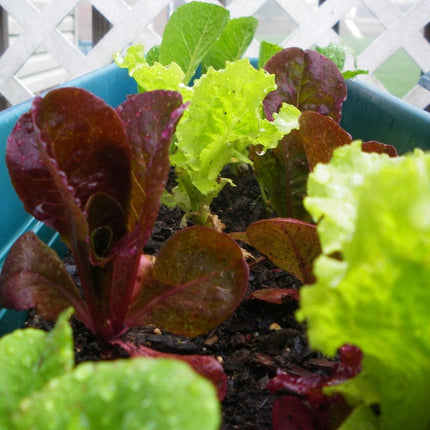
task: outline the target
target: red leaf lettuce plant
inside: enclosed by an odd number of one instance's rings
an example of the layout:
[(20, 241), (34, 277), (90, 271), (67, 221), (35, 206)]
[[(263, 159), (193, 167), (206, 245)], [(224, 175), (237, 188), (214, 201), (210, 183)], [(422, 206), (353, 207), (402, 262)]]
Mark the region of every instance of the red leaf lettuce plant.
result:
[(241, 301), (247, 286), (248, 270), (238, 246), (228, 236), (205, 227), (189, 228), (170, 238), (156, 258), (141, 254), (149, 237), (159, 209), (160, 198), (168, 178), (170, 141), (185, 107), (179, 94), (172, 91), (155, 91), (131, 96), (115, 110), (106, 105), (104, 101), (81, 89), (63, 88), (49, 92), (44, 98), (36, 97), (30, 110), (19, 119), (8, 140), (6, 159), (12, 182), (27, 211), (39, 220), (58, 231), (65, 243), (69, 246), (77, 265), (81, 290), (75, 285), (56, 253), (30, 232), (25, 234), (13, 245), (4, 265), (0, 279), (0, 305), (20, 310), (35, 308), (42, 317), (54, 321), (61, 311), (72, 305), (78, 318), (102, 341), (109, 341), (125, 332), (130, 327), (151, 323), (178, 334), (194, 336), (215, 327), (232, 313)]

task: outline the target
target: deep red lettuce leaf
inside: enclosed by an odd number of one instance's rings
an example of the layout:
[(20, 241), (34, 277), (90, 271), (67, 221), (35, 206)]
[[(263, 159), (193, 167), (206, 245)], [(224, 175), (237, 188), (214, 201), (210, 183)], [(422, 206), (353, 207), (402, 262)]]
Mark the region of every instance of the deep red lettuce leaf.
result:
[(131, 154), (132, 183), (131, 190), (131, 205), (129, 213), (128, 228), (132, 231), (137, 221), (142, 227), (144, 236), (143, 243), (147, 241), (158, 213), (161, 195), (167, 182), (170, 166), (169, 152), (171, 140), (177, 124), (182, 115), (186, 105), (182, 105), (182, 97), (178, 92), (158, 90), (129, 96), (127, 100), (118, 107), (117, 111), (124, 124), (130, 144)]
[(203, 376), (211, 382), (216, 388), (219, 400), (222, 401), (227, 393), (227, 377), (220, 363), (213, 356), (195, 355), (184, 355), (160, 352), (152, 349), (143, 345), (135, 345), (129, 342), (125, 342), (119, 339), (112, 342), (118, 345), (124, 349), (131, 357), (169, 358), (187, 362), (195, 371)]
[(294, 428), (329, 430), (336, 429), (352, 410), (341, 395), (328, 396), (323, 393), (323, 387), (337, 385), (355, 376), (360, 372), (363, 355), (359, 348), (351, 345), (344, 345), (339, 350), (339, 361), (333, 365), (332, 371), (327, 374), (306, 373), (301, 375), (290, 374), (278, 369), (276, 377), (269, 381), (267, 388), (272, 394), (283, 392), (288, 392), (293, 394), (281, 397), (275, 405), (273, 411), (273, 423), (274, 429), (284, 429), (287, 424)]
[(59, 232), (67, 242), (85, 239), (88, 233), (83, 213), (85, 206), (91, 195), (100, 192), (107, 193), (123, 207), (128, 205), (130, 182), (130, 153), (123, 125), (117, 114), (101, 99), (84, 90), (75, 88), (63, 88), (49, 92), (44, 98), (35, 97), (30, 113), (23, 115), (16, 125), (8, 140), (6, 159), (13, 184), (27, 211)]
[(249, 243), (259, 251), (266, 255), (269, 259), (279, 267), (287, 271), (295, 276), (304, 283), (309, 284), (314, 282), (315, 278), (312, 272), (313, 263), (315, 259), (321, 252), (320, 244), (315, 225), (303, 222), (296, 219), (284, 218), (272, 218), (258, 221), (252, 224), (247, 228), (246, 233)]
[(244, 296), (248, 283), (248, 267), (237, 244), (227, 235), (206, 227), (196, 226), (180, 231), (168, 239), (158, 254), (150, 276), (146, 276), (138, 294), (129, 312), (128, 320), (134, 325), (153, 324), (174, 333), (190, 336), (196, 336), (212, 329), (228, 318), (240, 304)]
[(275, 211), (278, 216), (299, 219), (310, 222), (311, 218), (303, 205), (303, 199), (306, 194), (306, 185), (309, 172), (309, 166), (299, 130), (293, 130), (288, 135), (284, 136), (276, 148), (268, 150), (265, 154), (259, 154), (255, 147), (251, 147), (249, 155), (253, 163), (254, 174), (263, 190), (267, 195), (268, 203)]
[[(265, 154), (259, 154), (257, 148), (251, 148), (249, 155), (253, 162), (254, 173), (265, 195), (267, 202), (278, 216), (299, 219), (303, 221), (310, 221), (310, 217), (303, 205), (303, 199), (306, 194), (306, 187), (308, 175), (318, 163), (329, 163), (334, 150), (339, 147), (352, 142), (352, 137), (335, 121), (331, 118), (314, 111), (304, 111), (299, 118), (300, 128), (291, 132), (282, 139), (276, 148), (268, 150)], [(397, 155), (395, 147), (374, 141), (362, 143), (363, 151), (370, 152), (386, 153), (392, 157)]]
[(306, 111), (300, 115), (299, 120), (301, 140), (307, 157), (309, 168), (312, 172), (317, 163), (328, 163), (332, 156), (334, 150), (339, 147), (352, 142), (351, 136), (335, 121), (329, 117), (320, 114), (314, 111)]
[(362, 150), (365, 152), (387, 153), (390, 157), (397, 157), (398, 155), (396, 147), (391, 145), (382, 143), (377, 141), (368, 141), (362, 143)]
[(278, 112), (283, 102), (296, 106), (301, 111), (313, 110), (323, 115), (328, 116), (339, 122), (341, 117), (341, 109), (347, 93), (346, 84), (337, 66), (330, 60), (314, 50), (303, 50), (299, 48), (293, 47), (284, 49), (271, 57), (264, 67), (266, 71), (276, 76), (275, 81), (277, 85), (277, 89), (268, 94), (264, 101), (265, 112), (268, 119), (273, 119), (273, 113)]
[(79, 317), (85, 321), (87, 308), (81, 297), (79, 290), (65, 268), (62, 261), (53, 249), (44, 243), (32, 232), (27, 232), (18, 239), (12, 246), (2, 269), (0, 277), (0, 306), (20, 310), (35, 308), (42, 318), (53, 321), (57, 318), (62, 311), (73, 305)]
[(338, 429), (340, 425), (351, 412), (351, 408), (346, 402), (343, 397), (339, 395), (330, 396), (319, 396), (311, 395), (305, 400), (292, 395), (286, 395), (279, 398), (275, 401), (272, 412), (272, 416), (273, 430), (333, 430)]

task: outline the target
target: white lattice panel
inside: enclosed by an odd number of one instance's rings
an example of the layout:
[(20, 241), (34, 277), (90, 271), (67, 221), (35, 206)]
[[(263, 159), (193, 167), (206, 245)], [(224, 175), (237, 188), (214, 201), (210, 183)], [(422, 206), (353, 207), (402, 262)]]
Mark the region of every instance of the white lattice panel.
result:
[[(66, 72), (67, 80), (112, 62), (112, 52), (123, 49), (131, 43), (142, 42), (148, 48), (160, 42), (160, 36), (154, 29), (152, 23), (167, 7), (191, 1), (155, 0), (87, 0), (114, 26), (86, 56), (57, 29), (62, 21), (79, 4), (81, 0), (52, 0), (39, 11), (30, 0), (0, 0), (0, 4), (18, 23), (24, 30), (0, 58), (0, 93), (13, 104), (26, 100), (33, 95), (17, 76), (18, 72), (35, 51), (43, 47)], [(430, 22), (430, 0), (416, 0), (405, 12), (398, 7), (402, 0), (326, 0), (320, 7), (317, 0), (231, 0), (226, 2), (232, 17), (258, 15), (267, 2), (279, 9), (294, 25), (293, 30), (284, 33), (279, 42), (283, 47), (296, 46), (307, 48), (317, 45), (324, 46), (331, 42), (339, 42), (341, 37), (331, 28), (338, 22), (344, 20), (353, 8), (364, 7), (372, 14), (372, 20), (378, 22), (384, 30), (358, 55), (358, 67), (369, 70), (370, 75), (362, 78), (383, 87), (373, 74), (388, 58), (402, 47), (423, 72), (430, 71), (430, 44), (423, 36), (423, 27)], [(421, 107), (430, 105), (430, 92), (416, 85), (404, 99)], [(256, 57), (259, 44), (256, 37), (247, 54)], [(215, 4), (224, 3), (216, 0), (205, 0)]]

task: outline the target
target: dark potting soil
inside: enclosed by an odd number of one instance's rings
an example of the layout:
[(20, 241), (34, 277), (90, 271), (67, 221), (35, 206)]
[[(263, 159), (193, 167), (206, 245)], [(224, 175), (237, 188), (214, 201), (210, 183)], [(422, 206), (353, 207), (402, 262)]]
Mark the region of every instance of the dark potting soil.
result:
[[(275, 398), (265, 387), (270, 379), (274, 377), (278, 368), (301, 376), (310, 372), (323, 373), (329, 371), (334, 364), (309, 348), (306, 336), (306, 327), (295, 320), (294, 315), (298, 303), (288, 298), (280, 305), (249, 299), (249, 294), (255, 290), (267, 288), (300, 288), (300, 281), (272, 264), (267, 258), (249, 248), (250, 281), (246, 298), (233, 315), (217, 328), (206, 334), (193, 338), (173, 335), (152, 327), (146, 327), (130, 330), (123, 339), (148, 346), (159, 351), (180, 354), (198, 354), (214, 356), (221, 363), (228, 378), (228, 392), (222, 403), (223, 421), (222, 430), (263, 430), (272, 428), (272, 408)], [(226, 186), (212, 205), (213, 212), (217, 214), (225, 225), (225, 232), (244, 231), (250, 223), (269, 216), (261, 199), (258, 185), (246, 169), (236, 180), (237, 187)], [(167, 238), (180, 229), (181, 211), (162, 206), (150, 240), (144, 251), (149, 254), (155, 254)], [(103, 352), (96, 340), (79, 321), (73, 320), (76, 362), (104, 360)], [(32, 311), (26, 325), (49, 330), (53, 325), (42, 320)], [(125, 352), (114, 348), (113, 357), (128, 357)]]

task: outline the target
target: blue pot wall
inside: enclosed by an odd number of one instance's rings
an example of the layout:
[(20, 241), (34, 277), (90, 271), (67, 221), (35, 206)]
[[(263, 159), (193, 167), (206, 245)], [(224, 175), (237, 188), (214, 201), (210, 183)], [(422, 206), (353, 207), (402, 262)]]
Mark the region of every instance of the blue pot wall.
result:
[[(341, 124), (355, 139), (376, 140), (396, 146), (400, 154), (418, 147), (430, 150), (430, 114), (407, 104), (396, 98), (371, 87), (358, 81), (348, 81), (348, 98), (344, 104)], [(29, 101), (0, 112), (0, 187), (2, 193), (0, 209), (0, 268), (12, 244), (25, 231), (32, 230), (61, 254), (65, 249), (55, 232), (45, 226), (26, 213), (11, 184), (5, 163), (5, 151), (7, 139), (19, 117), (30, 108), (31, 101)], [(114, 63), (103, 68), (79, 78), (70, 81), (64, 86), (73, 86), (83, 88), (102, 98), (110, 105), (115, 107), (125, 100), (126, 96), (136, 92), (136, 82), (128, 76), (127, 70), (118, 68)], [(26, 313), (0, 309), (0, 335), (23, 325)]]

